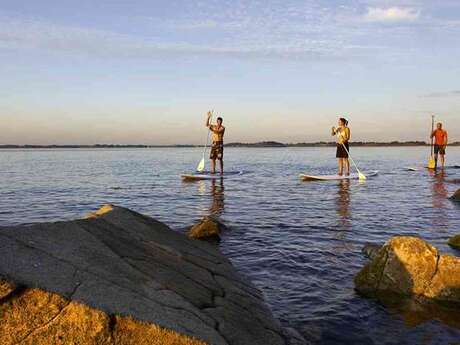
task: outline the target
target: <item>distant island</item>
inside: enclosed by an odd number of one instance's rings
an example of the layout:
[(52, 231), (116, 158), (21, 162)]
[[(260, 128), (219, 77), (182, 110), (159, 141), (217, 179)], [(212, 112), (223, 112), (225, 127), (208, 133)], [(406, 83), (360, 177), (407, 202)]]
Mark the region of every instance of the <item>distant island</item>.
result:
[[(84, 145), (70, 145), (0, 145), (0, 149), (86, 149), (107, 149), (130, 148), (186, 148), (203, 147), (203, 145), (146, 145), (140, 144), (136, 145), (122, 144), (106, 144)], [(263, 142), (247, 143), (234, 142), (225, 144), (225, 147), (256, 148), (276, 148), (299, 147), (331, 147), (336, 146), (336, 142), (332, 142), (292, 143), (284, 143), (273, 141), (261, 141)], [(398, 141), (384, 142), (365, 142), (360, 141), (356, 142), (351, 142), (350, 145), (357, 147), (378, 147), (419, 146), (428, 146), (431, 144), (423, 141), (406, 141), (402, 142)], [(447, 146), (460, 146), (460, 141), (452, 142)]]

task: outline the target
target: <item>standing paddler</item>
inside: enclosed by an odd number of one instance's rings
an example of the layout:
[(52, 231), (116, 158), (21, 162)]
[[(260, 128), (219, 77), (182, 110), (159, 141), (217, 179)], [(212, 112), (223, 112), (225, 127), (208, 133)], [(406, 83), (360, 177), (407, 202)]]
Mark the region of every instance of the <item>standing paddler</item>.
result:
[(435, 170), (437, 167), (438, 157), (438, 153), (441, 159), (441, 167), (444, 168), (445, 164), (445, 159), (446, 147), (448, 143), (448, 136), (447, 131), (443, 129), (443, 126), (441, 122), (437, 123), (437, 128), (432, 132), (430, 137), (431, 139), (435, 138), (434, 148)]
[(225, 128), (222, 124), (224, 120), (220, 117), (217, 118), (217, 124), (213, 125), (211, 122), (212, 113), (208, 111), (206, 125), (212, 133), (212, 139), (213, 143), (212, 144), (210, 156), (211, 164), (211, 174), (215, 174), (216, 166), (216, 160), (220, 161), (219, 162), (220, 174), (223, 175), (224, 171), (223, 157), (224, 149), (224, 145), (223, 141), (225, 132)]
[(349, 141), (351, 136), (351, 132), (348, 126), (348, 121), (344, 118), (340, 118), (338, 121), (338, 128), (332, 127), (332, 136), (336, 136), (337, 144), (336, 158), (338, 159), (338, 175), (341, 176), (343, 175), (343, 170), (345, 170), (345, 177), (350, 175), (349, 150)]

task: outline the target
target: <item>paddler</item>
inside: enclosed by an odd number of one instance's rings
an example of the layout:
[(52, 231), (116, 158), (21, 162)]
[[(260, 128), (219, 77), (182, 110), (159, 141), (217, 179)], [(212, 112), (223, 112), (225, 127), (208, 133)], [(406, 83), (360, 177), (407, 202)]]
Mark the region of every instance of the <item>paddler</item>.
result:
[(337, 147), (336, 156), (338, 160), (338, 175), (341, 176), (343, 175), (343, 171), (345, 170), (345, 177), (350, 175), (349, 150), (349, 141), (351, 136), (351, 132), (348, 126), (348, 121), (343, 117), (338, 120), (338, 128), (332, 127), (332, 136), (336, 136)]
[(224, 145), (223, 141), (225, 132), (225, 128), (222, 124), (224, 120), (220, 117), (217, 118), (217, 122), (214, 126), (211, 122), (212, 113), (208, 111), (206, 125), (212, 133), (212, 141), (213, 141), (210, 154), (211, 166), (211, 174), (215, 174), (216, 166), (216, 160), (220, 161), (219, 162), (220, 174), (223, 175), (224, 171), (223, 157), (224, 149)]
[(447, 131), (443, 129), (443, 126), (441, 122), (437, 123), (437, 127), (431, 134), (430, 139), (435, 138), (434, 151), (435, 164), (435, 168), (437, 168), (438, 157), (438, 153), (441, 159), (441, 165), (443, 169), (445, 165), (445, 157), (446, 147), (448, 143), (448, 136)]

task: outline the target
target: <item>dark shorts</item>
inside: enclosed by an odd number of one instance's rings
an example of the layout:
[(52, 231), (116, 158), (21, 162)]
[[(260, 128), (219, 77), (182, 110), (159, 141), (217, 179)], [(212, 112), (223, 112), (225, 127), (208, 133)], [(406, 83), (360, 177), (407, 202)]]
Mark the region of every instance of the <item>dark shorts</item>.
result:
[(337, 144), (336, 158), (348, 158), (349, 156), (347, 152), (347, 149), (349, 153), (349, 144), (347, 143), (345, 144), (346, 150), (342, 144)]
[(439, 153), (441, 155), (445, 155), (445, 146), (441, 145), (434, 145), (434, 153), (437, 154)]
[(215, 159), (221, 160), (223, 159), (224, 147), (223, 142), (213, 142), (211, 149), (210, 155), (210, 159), (213, 160), (217, 160)]

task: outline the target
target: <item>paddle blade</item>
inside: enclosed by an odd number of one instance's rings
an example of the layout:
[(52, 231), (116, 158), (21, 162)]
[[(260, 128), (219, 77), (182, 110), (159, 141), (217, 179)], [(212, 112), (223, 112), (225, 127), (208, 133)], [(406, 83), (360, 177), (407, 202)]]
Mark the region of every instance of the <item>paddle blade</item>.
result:
[(359, 180), (366, 180), (367, 178), (363, 173), (359, 172), (358, 171)]
[(428, 168), (431, 169), (435, 169), (436, 167), (436, 163), (434, 159), (432, 158), (434, 157), (431, 157), (428, 162)]
[(197, 167), (197, 171), (199, 172), (203, 172), (205, 168), (205, 161), (203, 157), (202, 159), (199, 163)]

